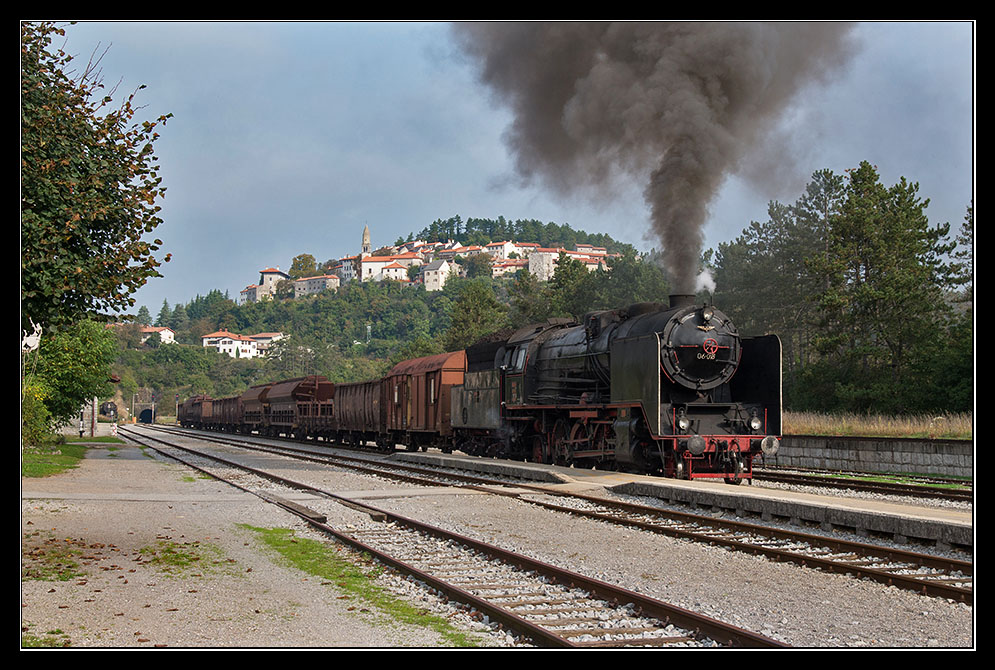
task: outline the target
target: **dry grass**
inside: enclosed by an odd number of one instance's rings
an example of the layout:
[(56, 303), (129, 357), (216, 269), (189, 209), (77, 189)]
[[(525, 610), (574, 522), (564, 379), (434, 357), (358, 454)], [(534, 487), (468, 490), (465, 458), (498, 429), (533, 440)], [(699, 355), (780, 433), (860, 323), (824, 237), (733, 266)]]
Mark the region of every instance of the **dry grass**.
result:
[(825, 415), (812, 413), (786, 411), (783, 416), (783, 434), (788, 435), (815, 435), (881, 437), (900, 437), (946, 439), (973, 439), (973, 413), (891, 417), (885, 416), (857, 414)]

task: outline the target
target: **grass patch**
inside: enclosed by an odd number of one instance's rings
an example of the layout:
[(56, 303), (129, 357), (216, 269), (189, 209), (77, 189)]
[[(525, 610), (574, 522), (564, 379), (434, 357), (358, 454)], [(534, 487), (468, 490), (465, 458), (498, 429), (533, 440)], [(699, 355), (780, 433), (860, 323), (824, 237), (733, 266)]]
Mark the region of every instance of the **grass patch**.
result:
[(61, 473), (74, 468), (78, 467), (79, 462), (85, 455), (87, 447), (81, 445), (68, 443), (58, 446), (50, 447), (23, 447), (21, 457), (21, 472), (23, 477), (45, 477)]
[(111, 436), (101, 436), (89, 437), (85, 436), (81, 438), (73, 436), (65, 436), (65, 442), (70, 443), (84, 442), (89, 443), (99, 443), (122, 444), (126, 444), (123, 440), (117, 437)]
[(21, 648), (55, 648), (70, 647), (70, 642), (69, 636), (59, 629), (52, 630), (40, 635), (29, 632), (28, 627), (23, 627), (21, 637)]
[(81, 569), (77, 559), (84, 555), (86, 547), (81, 541), (68, 538), (62, 540), (50, 537), (39, 546), (30, 547), (25, 545), (22, 550), (22, 580), (51, 581), (68, 581), (86, 575)]
[(962, 482), (941, 483), (933, 481), (923, 481), (924, 475), (912, 473), (887, 473), (865, 474), (841, 473), (809, 473), (814, 476), (832, 480), (852, 481), (883, 484), (897, 484), (917, 486), (929, 489), (945, 489), (953, 491), (970, 490), (972, 481), (970, 477), (948, 477)]
[(479, 646), (472, 636), (453, 627), (445, 618), (432, 614), (421, 608), (402, 600), (387, 592), (375, 583), (375, 579), (383, 572), (383, 567), (370, 561), (362, 565), (342, 557), (335, 546), (309, 539), (296, 537), (290, 529), (266, 529), (243, 525), (241, 527), (252, 531), (265, 546), (276, 552), (284, 564), (324, 580), (344, 594), (365, 602), (368, 608), (359, 608), (362, 613), (373, 609), (394, 622), (427, 628), (439, 634), (449, 647), (468, 647)]
[(956, 439), (973, 440), (973, 413), (937, 415), (888, 416), (850, 413), (834, 415), (785, 411), (783, 417), (783, 435), (845, 436), (850, 437), (899, 437), (925, 439)]
[(194, 541), (180, 543), (169, 540), (159, 540), (155, 544), (142, 547), (139, 551), (142, 563), (173, 577), (194, 576), (204, 573), (220, 571), (235, 574), (234, 559), (226, 559), (222, 550), (213, 544)]

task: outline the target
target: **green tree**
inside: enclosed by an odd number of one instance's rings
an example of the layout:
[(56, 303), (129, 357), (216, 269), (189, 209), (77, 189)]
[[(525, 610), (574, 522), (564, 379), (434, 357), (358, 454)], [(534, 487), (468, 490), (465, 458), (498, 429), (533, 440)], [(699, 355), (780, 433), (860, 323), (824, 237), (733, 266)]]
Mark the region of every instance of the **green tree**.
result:
[(148, 309), (144, 304), (139, 309), (137, 313), (135, 321), (139, 324), (146, 326), (152, 325), (152, 319), (150, 313)]
[(570, 316), (578, 318), (594, 308), (595, 300), (590, 290), (591, 286), (591, 276), (583, 263), (566, 255), (561, 250), (554, 273), (549, 282), (552, 296), (553, 312), (555, 316)]
[(544, 321), (552, 316), (552, 306), (549, 288), (546, 282), (540, 282), (537, 277), (525, 269), (519, 273), (509, 289), (510, 309), (509, 317), (511, 324), (515, 327), (520, 327), (530, 324)]
[(961, 292), (956, 301), (973, 305), (974, 293), (974, 229), (973, 202), (967, 209), (961, 228), (955, 241), (957, 247), (952, 255), (954, 262), (952, 266), (952, 285)]
[(478, 278), (488, 278), (492, 277), (493, 258), (490, 254), (483, 253), (470, 256), (458, 262), (461, 266), (465, 266), (466, 270), (466, 277), (471, 279)]
[(904, 177), (890, 188), (880, 183), (877, 170), (866, 161), (848, 173), (846, 199), (827, 231), (824, 255), (815, 256), (809, 263), (825, 288), (817, 295), (822, 324), (816, 344), (836, 372), (835, 397), (847, 409), (907, 410), (916, 389), (924, 382), (914, 374), (922, 361), (933, 353), (937, 332), (943, 328), (949, 314), (944, 304), (944, 289), (950, 282), (950, 269), (944, 258), (954, 247), (947, 242), (949, 223), (931, 227), (925, 212), (929, 202), (918, 197), (918, 184), (909, 184)]
[(162, 305), (155, 322), (155, 326), (164, 327), (168, 326), (171, 316), (171, 311), (167, 300), (165, 298)]
[(446, 351), (454, 351), (465, 348), (506, 325), (506, 308), (496, 298), (492, 287), (485, 280), (467, 280), (460, 283), (457, 297), (450, 311), (450, 326), (442, 340)]
[(310, 254), (301, 254), (292, 258), (292, 263), (288, 273), (291, 279), (299, 279), (309, 277), (313, 277), (318, 274), (316, 261), (314, 256)]
[(188, 319), (185, 308), (182, 304), (177, 303), (174, 308), (167, 325), (176, 333), (186, 329), (188, 325)]
[(119, 347), (126, 349), (130, 348), (134, 349), (142, 346), (142, 328), (141, 323), (127, 323), (116, 326), (114, 330), (117, 336)]
[(21, 23), (21, 321), (26, 326), (32, 322), (48, 329), (60, 327), (87, 315), (134, 306), (131, 294), (159, 273), (160, 261), (153, 255), (162, 243), (143, 239), (160, 224), (158, 200), (165, 195), (153, 146), (158, 136), (157, 128), (171, 115), (163, 115), (152, 121), (136, 122), (135, 94), (126, 98), (119, 108), (106, 111), (113, 95), (104, 93), (93, 61), (73, 79), (68, 69), (73, 58), (61, 50), (49, 51), (53, 37), (65, 32), (51, 23)]
[(77, 416), (82, 405), (94, 397), (105, 397), (110, 391), (111, 364), (115, 359), (117, 351), (116, 338), (113, 332), (100, 323), (86, 319), (44, 336), (38, 349), (27, 355), (25, 362), (25, 388), (42, 389), (43, 402), (54, 424), (64, 424)]
[(149, 335), (144, 344), (144, 346), (154, 349), (159, 347), (162, 345), (162, 341), (161, 336), (159, 332), (154, 332)]
[(615, 309), (639, 302), (665, 302), (669, 293), (669, 287), (660, 263), (656, 262), (656, 256), (638, 257), (634, 251), (625, 250), (618, 256), (609, 259), (607, 273), (603, 276), (597, 274), (596, 288), (598, 295), (596, 302), (599, 309)]

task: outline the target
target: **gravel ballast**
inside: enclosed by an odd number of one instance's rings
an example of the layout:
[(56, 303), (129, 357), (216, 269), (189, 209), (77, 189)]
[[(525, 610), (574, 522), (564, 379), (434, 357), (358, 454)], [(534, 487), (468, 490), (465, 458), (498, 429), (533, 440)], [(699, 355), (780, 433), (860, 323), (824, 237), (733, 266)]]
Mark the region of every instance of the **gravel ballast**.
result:
[[(439, 635), (421, 626), (401, 626), (343, 596), (334, 586), (282, 564), (242, 524), (263, 528), (294, 528), (304, 537), (312, 532), (280, 509), (212, 480), (197, 478), (184, 466), (150, 457), (134, 447), (112, 451), (93, 448), (78, 469), (46, 479), (22, 480), (22, 571), (32, 563), (31, 553), (61, 542), (87, 548), (86, 576), (63, 582), (22, 579), (22, 630), (33, 636), (64, 639), (73, 647), (445, 647)], [(513, 499), (479, 493), (431, 490), (422, 493), (381, 480), (311, 466), (304, 470), (297, 465), (293, 477), (338, 491), (379, 491), (375, 505), (502, 545), (783, 641), (795, 647), (972, 648), (975, 640), (973, 607), (711, 547), (546, 511)], [(177, 578), (164, 575), (140, 559), (139, 550), (163, 541), (204, 543), (224, 559), (216, 568)], [(471, 614), (443, 605), (418, 586), (397, 578), (389, 587), (475, 633), (481, 646), (510, 646), (517, 642), (480, 624)], [(341, 506), (321, 504), (330, 525), (344, 530), (373, 523), (367, 516)]]

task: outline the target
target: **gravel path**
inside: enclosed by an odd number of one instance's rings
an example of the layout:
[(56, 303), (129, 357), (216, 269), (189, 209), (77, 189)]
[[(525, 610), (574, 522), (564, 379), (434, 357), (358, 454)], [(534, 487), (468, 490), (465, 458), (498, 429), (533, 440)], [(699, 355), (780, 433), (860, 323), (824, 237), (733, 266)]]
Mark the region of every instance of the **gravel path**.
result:
[[(50, 542), (70, 540), (89, 547), (92, 557), (85, 577), (63, 582), (22, 580), (22, 628), (39, 637), (58, 629), (72, 646), (269, 647), (429, 647), (445, 645), (431, 630), (399, 626), (340, 598), (335, 588), (277, 563), (240, 524), (307, 530), (274, 507), (209, 480), (189, 478), (185, 467), (147, 458), (134, 448), (118, 451), (92, 450), (79, 469), (44, 480), (22, 480), (22, 567), (31, 564), (30, 552)], [(497, 540), (543, 560), (554, 562), (784, 641), (796, 647), (971, 648), (975, 645), (973, 607), (754, 557), (543, 511), (515, 500), (472, 493), (447, 494), (436, 490), (424, 495), (382, 496), (373, 503), (383, 508), (436, 523), (485, 540)], [(230, 561), (220, 568), (179, 579), (165, 577), (135, 558), (137, 550), (167, 537), (176, 542), (205, 542)], [(393, 490), (398, 485), (330, 470), (302, 472), (298, 467), (294, 476), (341, 491)], [(368, 517), (339, 506), (328, 506), (329, 524), (340, 528), (368, 524)], [(391, 583), (432, 610), (443, 607), (415, 586), (397, 579)], [(458, 625), (481, 630), (473, 619), (453, 610), (442, 610)], [(514, 642), (501, 635), (480, 633), (481, 645), (508, 645)]]

